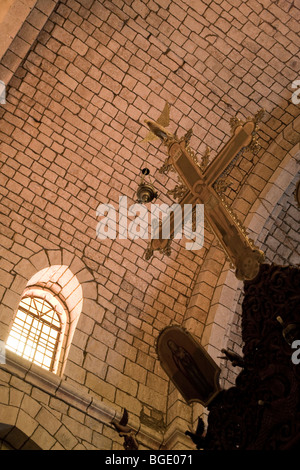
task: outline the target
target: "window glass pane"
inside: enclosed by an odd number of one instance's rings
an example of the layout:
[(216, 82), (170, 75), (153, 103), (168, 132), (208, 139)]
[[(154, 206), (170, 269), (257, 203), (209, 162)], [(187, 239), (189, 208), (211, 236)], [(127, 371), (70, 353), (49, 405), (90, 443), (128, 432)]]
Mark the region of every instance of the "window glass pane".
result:
[(55, 355), (61, 328), (60, 318), (55, 309), (49, 302), (44, 299), (33, 297), (27, 297), (22, 299), (7, 341), (6, 348), (48, 370), (52, 370)]

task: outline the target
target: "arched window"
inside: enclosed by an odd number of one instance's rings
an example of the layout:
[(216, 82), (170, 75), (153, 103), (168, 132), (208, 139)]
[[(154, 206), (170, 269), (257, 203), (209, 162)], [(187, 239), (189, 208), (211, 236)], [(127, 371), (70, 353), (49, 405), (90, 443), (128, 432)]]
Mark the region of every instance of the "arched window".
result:
[[(83, 294), (81, 285), (76, 274), (66, 265), (55, 264), (37, 271), (28, 281), (19, 303), (15, 310), (15, 314), (10, 323), (5, 342), (5, 348), (22, 357), (60, 376), (64, 375), (70, 351), (72, 347), (73, 338), (82, 309), (83, 301)], [(87, 273), (82, 269), (77, 259), (73, 266), (79, 271), (79, 275), (87, 277)]]
[(43, 368), (53, 372), (57, 371), (61, 349), (67, 322), (66, 313), (63, 305), (55, 295), (55, 294), (47, 290), (38, 288), (30, 288), (25, 291), (21, 300), (12, 325), (6, 344), (6, 348)]

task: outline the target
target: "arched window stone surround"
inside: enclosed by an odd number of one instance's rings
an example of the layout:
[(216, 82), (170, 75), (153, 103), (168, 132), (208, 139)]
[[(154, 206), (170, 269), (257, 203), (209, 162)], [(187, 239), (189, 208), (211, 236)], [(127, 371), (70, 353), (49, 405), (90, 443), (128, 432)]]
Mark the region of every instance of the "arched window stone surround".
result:
[[(221, 348), (226, 347), (227, 329), (231, 322), (236, 309), (243, 283), (236, 279), (232, 271), (222, 272), (215, 286), (216, 288), (210, 304), (209, 312), (203, 334), (202, 339), (202, 344), (207, 345), (207, 349), (217, 362), (221, 362), (218, 358)], [(271, 213), (297, 172), (298, 161), (300, 154), (300, 147), (298, 142), (288, 153), (266, 185), (259, 198), (255, 203), (251, 211), (243, 223), (247, 227), (247, 231), (250, 237), (257, 243), (257, 239), (263, 228)], [(218, 286), (222, 286), (219, 291)]]
[[(77, 345), (82, 349), (77, 329), (86, 333), (91, 333), (93, 323), (92, 319), (101, 322), (104, 311), (97, 303), (97, 286), (91, 273), (79, 258), (66, 250), (42, 250), (27, 259), (23, 259), (17, 263), (11, 273), (15, 275), (15, 280), (5, 293), (4, 298), (8, 299), (5, 304), (5, 314), (0, 317), (1, 322), (5, 324), (5, 328), (1, 328), (1, 339), (5, 341), (7, 337), (16, 311), (22, 296), (26, 288), (30, 286), (44, 286), (51, 289), (57, 290), (57, 294), (61, 295), (70, 314), (70, 324), (69, 339), (65, 346), (64, 356), (68, 358), (72, 344)], [(60, 366), (60, 376), (63, 373), (67, 374), (66, 361)], [(59, 276), (63, 282), (63, 275), (65, 278), (63, 285), (59, 284)], [(58, 279), (58, 284), (54, 281)], [(90, 321), (86, 320), (88, 316)]]

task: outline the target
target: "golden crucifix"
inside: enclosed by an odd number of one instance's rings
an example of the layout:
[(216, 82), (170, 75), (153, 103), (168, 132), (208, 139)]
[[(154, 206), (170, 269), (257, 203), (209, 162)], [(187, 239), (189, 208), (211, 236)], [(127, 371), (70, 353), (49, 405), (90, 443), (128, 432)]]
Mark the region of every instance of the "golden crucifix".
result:
[[(213, 161), (208, 165), (208, 151), (204, 156), (200, 165), (188, 144), (193, 131), (189, 130), (180, 140), (175, 134), (168, 132), (164, 126), (169, 126), (169, 106), (167, 102), (163, 112), (156, 122), (145, 120), (150, 130), (144, 141), (150, 141), (158, 137), (167, 148), (168, 156), (160, 172), (167, 173), (171, 168), (177, 172), (182, 184), (173, 190), (174, 197), (181, 196), (179, 203), (182, 209), (187, 204), (204, 204), (205, 219), (217, 238), (231, 262), (236, 268), (236, 277), (241, 280), (251, 280), (258, 274), (260, 265), (264, 259), (264, 253), (254, 245), (252, 240), (247, 237), (246, 231), (217, 189), (220, 185), (225, 184), (224, 173), (245, 147), (255, 148), (257, 144), (255, 135), (258, 121), (262, 115), (263, 111), (258, 112), (252, 119), (249, 118), (244, 122), (235, 118), (231, 119), (232, 136)], [(155, 250), (167, 253), (171, 240), (162, 238), (162, 220), (159, 237), (151, 240), (146, 252), (146, 259), (150, 259)], [(175, 232), (174, 217), (172, 212), (173, 227), (171, 234)]]

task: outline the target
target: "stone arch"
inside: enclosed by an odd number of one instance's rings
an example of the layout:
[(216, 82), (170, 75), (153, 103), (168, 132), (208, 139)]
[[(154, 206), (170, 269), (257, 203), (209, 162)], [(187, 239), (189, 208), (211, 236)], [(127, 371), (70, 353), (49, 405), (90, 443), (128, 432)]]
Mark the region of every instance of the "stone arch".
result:
[(269, 182), (266, 185), (260, 197), (253, 206), (251, 211), (245, 221), (250, 236), (256, 241), (260, 233), (262, 228), (273, 209), (280, 199), (289, 185), (297, 174), (299, 170), (300, 152), (300, 145), (298, 142), (288, 153), (273, 175)]
[(65, 345), (64, 358), (60, 365), (60, 376), (65, 370), (66, 362), (71, 346), (77, 337), (76, 332), (76, 328), (84, 325), (86, 317), (94, 318), (97, 313), (99, 322), (101, 311), (97, 304), (97, 285), (91, 273), (79, 258), (66, 250), (42, 250), (27, 259), (23, 259), (17, 263), (11, 273), (15, 276), (15, 280), (10, 287), (6, 289), (5, 298), (10, 300), (6, 301), (5, 312), (5, 318), (0, 319), (6, 325), (2, 332), (2, 339), (5, 341), (21, 298), (26, 288), (41, 286), (50, 288), (64, 299), (67, 308), (70, 315), (69, 326), (69, 335)]
[[(223, 251), (213, 244), (206, 255), (197, 280), (194, 286), (191, 298), (186, 310), (183, 325), (200, 340), (217, 363), (220, 363), (219, 354), (222, 347), (226, 347), (226, 333), (228, 327), (231, 323), (239, 301), (243, 283), (236, 279), (233, 270), (229, 269), (229, 265), (226, 261)], [(264, 153), (260, 161), (264, 162), (270, 154), (278, 155), (282, 160), (259, 196), (252, 205), (251, 210), (243, 222), (246, 227), (250, 237), (256, 242), (258, 236), (269, 215), (269, 211), (279, 200), (288, 185), (294, 177), (297, 171), (300, 134), (300, 117), (289, 124)], [(238, 200), (235, 208), (238, 210)], [(248, 189), (244, 188), (243, 193)]]
[[(264, 156), (266, 159), (268, 153), (272, 153), (277, 154), (277, 148), (280, 154), (283, 149), (288, 149), (284, 151), (285, 155), (270, 179), (256, 200), (253, 204), (249, 213), (243, 222), (247, 229), (249, 235), (258, 247), (257, 239), (269, 216), (272, 211), (297, 173), (300, 153), (300, 119), (297, 119), (285, 129), (269, 147)], [(242, 292), (243, 283), (235, 278), (234, 273), (223, 265), (220, 268), (218, 279), (216, 280), (214, 293), (211, 299), (209, 307), (209, 312), (202, 336), (202, 343), (206, 346), (208, 351), (214, 358), (220, 364), (219, 354), (222, 347), (226, 348), (228, 327), (229, 329)]]
[[(194, 287), (190, 303), (187, 308), (183, 324), (202, 341), (201, 342), (216, 361), (220, 362), (218, 356), (221, 348), (226, 346), (226, 331), (232, 320), (242, 289), (242, 282), (237, 280), (235, 276), (218, 247), (213, 245), (208, 252)], [(259, 196), (253, 203), (251, 209), (243, 222), (246, 227), (250, 237), (256, 242), (259, 234), (269, 215), (271, 209), (279, 200), (288, 185), (296, 175), (300, 146), (300, 116), (286, 127), (283, 131), (269, 146), (260, 159), (262, 163), (267, 160), (270, 155), (277, 155), (282, 158), (276, 169)], [(250, 185), (246, 181), (243, 193), (244, 195)], [(238, 211), (238, 200), (235, 207)]]
[[(39, 425), (36, 419), (30, 416), (23, 410), (20, 411), (18, 407), (10, 404), (5, 404), (8, 389), (4, 385), (0, 390), (0, 441), (2, 445), (3, 441), (7, 446), (3, 448), (9, 447), (13, 450), (40, 450), (41, 448), (36, 441), (33, 435)], [(34, 403), (39, 407), (41, 406), (33, 399), (32, 399), (33, 404)], [(22, 400), (25, 393), (21, 393)]]
[(29, 437), (21, 430), (17, 427), (0, 422), (0, 450), (43, 450), (34, 440)]
[[(19, 399), (21, 403), (21, 407), (4, 403), (7, 396), (8, 387), (3, 386), (0, 390), (0, 449), (15, 450), (71, 450), (76, 448), (80, 444), (78, 438), (71, 434), (67, 425), (62, 424), (50, 407), (42, 403), (33, 396), (12, 387), (10, 390), (17, 391)], [(59, 431), (57, 436), (53, 431)]]
[[(191, 299), (187, 307), (183, 324), (190, 332), (196, 336), (218, 365), (222, 363), (220, 350), (227, 347), (229, 332), (234, 329), (233, 320), (236, 312), (239, 307), (242, 294), (243, 283), (236, 278), (233, 270), (229, 268), (229, 264), (226, 260), (223, 250), (214, 243), (207, 253), (192, 292)], [(269, 212), (278, 202), (297, 172), (297, 167), (299, 163), (300, 137), (300, 116), (286, 127), (270, 145), (261, 158), (260, 162), (267, 160), (269, 155), (276, 155), (281, 161), (263, 190), (252, 204), (251, 209), (244, 220), (239, 216), (247, 229), (249, 235), (254, 241), (258, 247), (257, 240), (259, 233), (269, 217)], [(192, 411), (192, 421), (195, 425), (198, 416), (206, 412), (200, 404), (193, 404)], [(239, 196), (243, 196), (251, 185), (246, 181), (245, 186)], [(239, 199), (234, 204), (234, 209), (239, 213)], [(221, 385), (224, 381), (221, 373)]]

